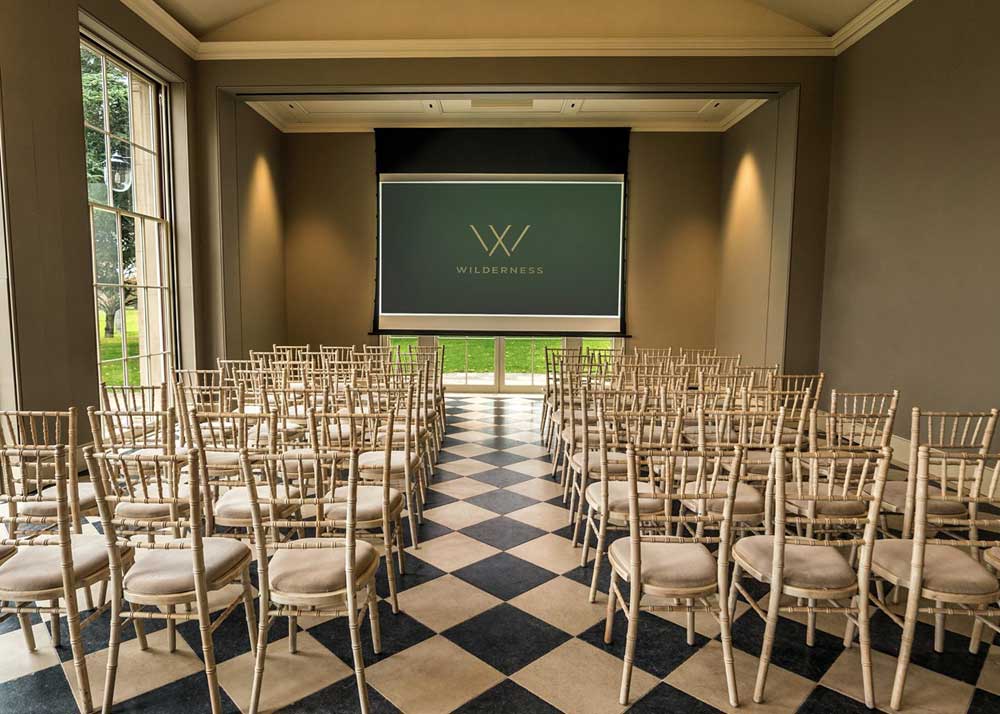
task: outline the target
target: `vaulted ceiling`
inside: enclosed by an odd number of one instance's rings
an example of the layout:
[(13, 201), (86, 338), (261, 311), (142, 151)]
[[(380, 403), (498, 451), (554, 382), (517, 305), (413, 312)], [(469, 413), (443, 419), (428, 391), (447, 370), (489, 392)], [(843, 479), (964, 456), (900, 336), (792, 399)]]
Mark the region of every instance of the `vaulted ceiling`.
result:
[(838, 45), (884, 20), (912, 0), (272, 0), (121, 0), (196, 56), (208, 58), (263, 56), (383, 56), (394, 48), (398, 56), (524, 54), (836, 54)]

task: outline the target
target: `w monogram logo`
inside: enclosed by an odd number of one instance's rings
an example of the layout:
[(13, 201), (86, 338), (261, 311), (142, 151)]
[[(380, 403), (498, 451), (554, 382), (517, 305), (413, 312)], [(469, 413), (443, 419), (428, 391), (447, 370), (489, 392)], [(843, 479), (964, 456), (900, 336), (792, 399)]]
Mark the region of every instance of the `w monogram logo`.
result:
[(480, 232), (475, 225), (470, 224), (470, 228), (488, 256), (492, 256), (498, 247), (502, 249), (508, 257), (514, 253), (522, 240), (530, 228), (530, 224), (525, 225), (523, 229), (510, 247), (506, 245), (505, 240), (512, 226), (507, 225), (500, 234), (492, 224), (488, 226), (490, 232), (495, 240), (491, 248), (487, 244)]

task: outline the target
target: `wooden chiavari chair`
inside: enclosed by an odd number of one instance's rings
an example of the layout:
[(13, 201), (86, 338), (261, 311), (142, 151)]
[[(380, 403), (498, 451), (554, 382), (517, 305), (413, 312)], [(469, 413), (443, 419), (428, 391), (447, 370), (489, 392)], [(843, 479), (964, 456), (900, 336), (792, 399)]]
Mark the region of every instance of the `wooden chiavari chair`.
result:
[[(590, 478), (597, 477), (591, 484), (585, 481), (583, 492), (587, 507), (582, 544), (581, 567), (586, 567), (589, 555), (590, 534), (594, 533), (596, 540), (589, 601), (596, 602), (598, 582), (606, 550), (608, 532), (627, 528), (628, 518), (627, 450), (630, 444), (644, 450), (657, 449), (664, 450), (677, 449), (680, 443), (681, 417), (680, 412), (668, 412), (638, 408), (622, 409), (615, 407), (630, 406), (600, 393), (595, 395), (597, 422), (596, 434), (586, 436), (587, 441), (578, 453), (581, 467), (585, 465)], [(660, 512), (664, 504), (659, 500), (639, 500), (639, 509), (644, 512)], [(655, 491), (655, 473), (637, 486), (641, 495)], [(591, 452), (591, 439), (596, 439), (598, 448)]]
[(809, 415), (813, 404), (812, 394), (807, 387), (801, 390), (748, 390), (737, 396), (741, 408), (752, 411), (776, 411), (782, 408), (785, 412), (785, 420), (786, 424), (782, 438), (782, 444), (799, 448), (802, 442), (802, 437), (796, 426), (802, 418), (808, 424)]
[[(258, 557), (260, 616), (255, 655), (255, 665), (249, 710), (252, 714), (271, 707), (261, 704), (269, 631), (274, 617), (288, 617), (290, 652), (297, 652), (296, 635), (298, 617), (347, 617), (361, 712), (366, 714), (370, 711), (360, 639), (360, 627), (367, 612), (371, 622), (373, 647), (376, 654), (381, 652), (375, 577), (380, 558), (375, 546), (357, 538), (359, 462), (357, 445), (349, 451), (347, 484), (341, 485), (336, 455), (313, 453), (311, 468), (302, 468), (303, 455), (292, 459), (279, 454), (249, 456), (245, 451), (241, 456), (241, 468), (250, 500)], [(268, 544), (265, 526), (275, 526), (312, 535)], [(289, 474), (295, 474), (302, 484), (299, 496), (278, 496), (280, 485)], [(340, 415), (351, 424), (350, 433), (365, 429), (354, 420), (376, 420), (381, 414)], [(261, 511), (303, 513), (307, 507), (313, 513), (296, 518), (264, 518)]]
[[(0, 538), (0, 621), (16, 614), (29, 652), (36, 649), (31, 615), (49, 615), (53, 645), (60, 646), (61, 618), (66, 618), (78, 691), (78, 705), (82, 714), (89, 714), (94, 709), (81, 630), (102, 616), (107, 608), (103, 594), (97, 609), (88, 603), (93, 612), (81, 621), (76, 595), (79, 587), (89, 594), (92, 584), (101, 583), (103, 590), (111, 574), (107, 549), (101, 536), (75, 534), (71, 516), (66, 445), (48, 448), (0, 448), (0, 524), (9, 536)], [(131, 563), (134, 551), (124, 544), (113, 556), (120, 562)], [(44, 503), (46, 508), (32, 516), (24, 512), (24, 507)], [(18, 481), (34, 483), (34, 490), (26, 494)], [(40, 493), (50, 493), (49, 501), (41, 501)]]
[(278, 360), (296, 362), (303, 361), (303, 354), (310, 352), (310, 345), (284, 345), (272, 344), (272, 351)]
[[(185, 454), (188, 448), (177, 445), (176, 413), (172, 407), (161, 411), (119, 411), (97, 410), (89, 406), (87, 412), (96, 452), (132, 453), (137, 455), (176, 454)], [(138, 432), (132, 428), (138, 420), (147, 425), (145, 429)]]
[(362, 481), (357, 488), (357, 515), (356, 532), (358, 537), (381, 544), (385, 555), (391, 607), (394, 613), (398, 612), (397, 575), (392, 561), (395, 553), (399, 574), (404, 574), (402, 515), (404, 504), (403, 492), (392, 485), (397, 480), (392, 473), (391, 442), (381, 437), (394, 431), (395, 413), (376, 414), (352, 414), (346, 411), (334, 413), (311, 413), (309, 425), (310, 441), (314, 453), (336, 457), (341, 468), (349, 459), (353, 448), (360, 453), (389, 453), (388, 457), (381, 460), (381, 469), (371, 468), (359, 473)]
[[(176, 651), (176, 622), (197, 620), (201, 637), (202, 653), (212, 712), (218, 714), (222, 711), (212, 634), (240, 603), (244, 605), (251, 650), (256, 648), (256, 624), (250, 575), (251, 549), (243, 542), (204, 534), (202, 496), (206, 493), (203, 452), (195, 449), (185, 456), (136, 456), (96, 453), (89, 447), (85, 454), (98, 496), (107, 557), (110, 561), (111, 614), (103, 713), (110, 714), (113, 703), (123, 622), (132, 621), (141, 649), (148, 649), (144, 626), (146, 620), (166, 620), (169, 652)], [(241, 592), (232, 598), (213, 622), (208, 595), (236, 582), (241, 583)], [(129, 530), (150, 532), (187, 532), (186, 538), (152, 538), (145, 542), (123, 539), (123, 534)], [(126, 544), (140, 552), (133, 565), (123, 560), (119, 553)], [(129, 609), (123, 613), (123, 601)]]
[[(21, 515), (55, 517), (57, 513), (58, 486), (53, 480), (57, 465), (51, 459), (57, 446), (66, 447), (60, 452), (66, 460), (67, 489), (73, 533), (82, 533), (83, 516), (97, 513), (96, 499), (91, 483), (79, 481), (77, 416), (75, 406), (65, 411), (0, 410), (0, 448), (23, 449), (27, 459), (33, 453), (44, 453), (47, 459), (38, 464), (13, 462), (13, 478), (22, 495), (34, 494), (34, 498), (22, 502), (20, 509)], [(23, 481), (18, 475), (23, 472), (32, 472), (36, 479)], [(40, 491), (37, 476), (45, 475), (44, 487)]]
[[(102, 381), (101, 386), (101, 409), (106, 411), (123, 413), (132, 412), (163, 412), (169, 407), (170, 391), (165, 383), (151, 386), (117, 385), (109, 385)], [(131, 431), (140, 431), (156, 427), (158, 423), (156, 419), (146, 423), (142, 418), (138, 418), (128, 426)]]
[(811, 399), (818, 403), (822, 397), (825, 374), (821, 372), (816, 374), (790, 374), (780, 373), (774, 376), (770, 390), (777, 392), (800, 392), (808, 389)]
[[(996, 566), (1000, 563), (1000, 538), (995, 534), (1000, 528), (1000, 517), (993, 508), (982, 508), (997, 505), (1000, 476), (1000, 455), (981, 453), (949, 453), (934, 459), (941, 471), (952, 474), (954, 489), (946, 494), (935, 493), (934, 499), (954, 504), (953, 513), (934, 513), (929, 508), (932, 478), (941, 480), (940, 472), (932, 475), (932, 451), (926, 444), (918, 447), (913, 539), (882, 539), (875, 543), (871, 569), (878, 585), (881, 580), (908, 591), (905, 613), (901, 619), (887, 604), (879, 587), (873, 601), (902, 631), (890, 706), (895, 711), (900, 709), (919, 615), (933, 615), (935, 622), (934, 650), (944, 652), (944, 629), (946, 616), (966, 616), (975, 620), (968, 650), (973, 653), (978, 651), (984, 625), (1000, 633), (997, 623), (987, 618), (1000, 618), (1000, 583), (981, 561)], [(935, 537), (936, 532), (961, 530), (964, 536), (944, 538)]]
[(650, 348), (634, 347), (633, 353), (641, 362), (648, 363), (662, 363), (669, 364), (674, 355), (672, 348)]
[(832, 389), (830, 396), (830, 405), (829, 412), (833, 414), (887, 414), (890, 410), (896, 411), (898, 407), (899, 390), (888, 392), (848, 392)]
[(780, 367), (776, 364), (772, 366), (750, 366), (740, 365), (737, 369), (737, 374), (749, 374), (752, 378), (752, 385), (751, 389), (772, 389), (774, 377), (779, 373)]
[[(716, 487), (725, 460), (730, 474), (721, 514), (701, 509), (698, 514), (675, 514), (674, 503), (680, 495), (673, 490), (672, 478), (664, 480), (664, 489), (640, 493), (639, 452), (630, 446), (627, 459), (629, 537), (616, 540), (607, 551), (612, 573), (606, 614), (605, 643), (612, 643), (614, 612), (620, 605), (626, 614), (627, 630), (619, 704), (628, 705), (633, 662), (642, 609), (686, 613), (688, 645), (695, 643), (695, 618), (698, 613), (710, 613), (720, 625), (725, 675), (730, 705), (739, 706), (731, 637), (730, 610), (727, 604), (730, 549), (732, 534), (732, 510), (742, 455), (738, 448), (731, 452), (668, 451), (650, 450), (646, 457), (663, 463), (664, 472), (685, 474), (695, 470), (691, 480), (697, 485), (685, 495), (699, 500), (718, 499)], [(697, 524), (692, 535), (671, 535), (678, 523)], [(643, 594), (667, 600), (666, 604), (643, 604)], [(646, 501), (659, 503), (656, 513), (639, 505)], [(618, 580), (629, 584), (628, 596), (623, 595)], [(717, 545), (715, 555), (709, 550), (708, 545)]]
[(541, 431), (546, 448), (550, 448), (554, 437), (554, 431), (558, 421), (553, 418), (558, 405), (558, 396), (557, 392), (559, 380), (559, 369), (562, 358), (566, 355), (581, 356), (581, 351), (577, 348), (555, 348), (546, 346), (544, 351), (545, 359), (545, 382), (541, 420)]
[(678, 351), (682, 361), (697, 365), (699, 357), (713, 357), (718, 355), (718, 348), (682, 348)]
[(741, 355), (712, 355), (698, 354), (696, 362), (700, 370), (710, 370), (710, 373), (732, 376), (738, 374), (740, 364), (742, 357)]
[(354, 413), (395, 414), (391, 430), (376, 435), (377, 440), (358, 456), (359, 478), (369, 481), (383, 481), (385, 466), (383, 455), (384, 447), (383, 441), (389, 444), (389, 473), (391, 486), (403, 494), (410, 528), (411, 541), (415, 549), (419, 548), (417, 524), (422, 521), (422, 495), (421, 488), (427, 476), (423, 472), (423, 464), (415, 437), (416, 429), (414, 399), (416, 385), (411, 382), (404, 389), (351, 388), (348, 394), (349, 412)]
[[(772, 535), (754, 535), (738, 539), (733, 548), (734, 569), (729, 608), (734, 611), (737, 593), (742, 594), (753, 611), (766, 622), (753, 700), (762, 703), (779, 614), (807, 613), (807, 645), (813, 646), (816, 614), (842, 614), (859, 627), (864, 692), (867, 706), (874, 707), (868, 596), (872, 551), (876, 536), (879, 508), (891, 451), (887, 448), (875, 453), (869, 450), (805, 452), (788, 451), (782, 446), (775, 449), (772, 459), (775, 489), (774, 524)], [(745, 575), (770, 587), (768, 607), (765, 612), (739, 581)], [(831, 504), (861, 502), (867, 505), (862, 509), (819, 505), (825, 502)], [(789, 516), (788, 503), (793, 500), (802, 504)], [(794, 598), (791, 605), (783, 603), (782, 596)], [(870, 483), (875, 484), (870, 491), (865, 487)]]

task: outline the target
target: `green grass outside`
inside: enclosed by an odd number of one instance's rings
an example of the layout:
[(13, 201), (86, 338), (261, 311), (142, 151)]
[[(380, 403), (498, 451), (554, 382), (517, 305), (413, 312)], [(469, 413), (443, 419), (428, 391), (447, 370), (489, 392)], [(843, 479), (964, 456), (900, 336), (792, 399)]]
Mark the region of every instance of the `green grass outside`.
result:
[[(445, 346), (444, 372), (490, 373), (496, 369), (493, 338), (438, 337), (438, 344)], [(528, 373), (543, 374), (545, 370), (545, 347), (555, 348), (562, 345), (562, 338), (527, 338), (510, 337), (505, 339), (504, 348), (505, 369), (509, 373)], [(587, 338), (583, 340), (584, 348), (611, 348), (612, 338)], [(400, 345), (404, 353), (410, 345), (415, 345), (418, 340), (414, 337), (391, 337), (390, 342), (394, 345)], [(468, 345), (468, 362), (466, 365), (466, 345)], [(532, 361), (532, 345), (534, 350), (534, 356)]]
[[(125, 384), (123, 364), (121, 360), (122, 352), (121, 333), (116, 330), (113, 337), (104, 337), (104, 322), (105, 316), (101, 312), (97, 327), (100, 340), (101, 380), (110, 385), (121, 385)], [(126, 348), (129, 356), (139, 355), (139, 321), (137, 308), (125, 308)], [(128, 380), (130, 385), (137, 385), (141, 383), (139, 359), (129, 359), (128, 364)], [(113, 362), (105, 362), (105, 360), (118, 360)]]

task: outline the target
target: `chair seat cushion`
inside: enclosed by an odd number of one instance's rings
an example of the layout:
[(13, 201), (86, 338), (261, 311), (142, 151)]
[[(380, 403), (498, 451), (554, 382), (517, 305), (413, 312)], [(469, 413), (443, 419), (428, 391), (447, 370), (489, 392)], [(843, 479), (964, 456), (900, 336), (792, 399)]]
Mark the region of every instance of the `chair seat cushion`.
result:
[[(997, 580), (983, 565), (972, 558), (966, 551), (954, 546), (939, 544), (926, 544), (924, 554), (923, 587), (931, 590), (958, 595), (982, 595), (996, 593), (1000, 588)], [(911, 575), (911, 560), (914, 541), (910, 539), (881, 539), (876, 541), (872, 558), (872, 569), (880, 576), (891, 575), (897, 582), (908, 583)]]
[[(383, 451), (378, 451), (365, 452), (359, 455), (358, 462), (359, 468), (365, 470), (383, 470), (385, 459), (385, 455)], [(406, 454), (404, 450), (394, 450), (390, 452), (390, 471), (400, 473), (405, 470), (406, 460)], [(420, 463), (418, 454), (415, 451), (410, 454), (410, 468), (414, 470)]]
[[(856, 574), (839, 550), (831, 546), (785, 543), (783, 580), (785, 585), (798, 588), (832, 590), (843, 590), (857, 584)], [(772, 568), (774, 541), (773, 536), (759, 535), (742, 538), (736, 542), (733, 552), (736, 560), (761, 575), (764, 582), (770, 582)]]
[[(883, 509), (901, 513), (905, 510), (907, 482), (903, 481), (886, 481), (883, 492)], [(952, 515), (962, 515), (968, 513), (966, 504), (955, 501), (945, 501), (928, 497), (927, 504), (927, 513), (931, 515), (943, 516)], [(873, 486), (870, 484), (866, 487), (866, 491), (870, 492)]]
[[(718, 563), (706, 547), (699, 543), (640, 543), (641, 580), (644, 585), (660, 588), (685, 590), (712, 586), (716, 585)], [(631, 538), (627, 537), (614, 541), (609, 548), (609, 559), (620, 575), (627, 578), (630, 568)]]
[[(629, 484), (624, 481), (608, 481), (608, 507), (610, 513), (627, 515), (629, 511)], [(640, 513), (663, 513), (665, 501), (661, 499), (643, 499), (641, 495), (650, 493), (654, 490), (648, 482), (638, 482), (637, 489), (640, 496), (638, 506)], [(586, 498), (588, 505), (593, 507), (597, 513), (602, 513), (601, 488), (601, 482), (597, 481), (588, 485), (586, 492)]]
[[(382, 518), (383, 495), (382, 486), (374, 485), (359, 485), (357, 488), (356, 521), (374, 521)], [(402, 493), (395, 489), (389, 488), (389, 514), (393, 515), (402, 509), (403, 500)], [(326, 506), (325, 511), (327, 515), (335, 519), (341, 519), (346, 518), (347, 510), (347, 503), (337, 503)], [(348, 498), (349, 487), (345, 485), (335, 488), (334, 498)]]
[[(860, 500), (828, 501), (818, 499), (815, 503), (815, 514), (819, 516), (842, 517), (860, 517), (868, 512), (868, 503)], [(796, 512), (804, 514), (808, 512), (812, 501), (805, 499), (788, 499), (788, 505)]]
[[(119, 518), (140, 519), (167, 519), (170, 515), (170, 504), (162, 503), (147, 503), (124, 501), (115, 504), (115, 516)], [(147, 493), (140, 497), (157, 498), (173, 498), (171, 484), (163, 484), (162, 495), (160, 487), (155, 483), (149, 483)], [(180, 483), (177, 496), (185, 501), (177, 504), (179, 513), (184, 513), (189, 510), (190, 486), (186, 483)]]
[[(744, 515), (753, 514), (764, 514), (764, 499), (761, 493), (751, 485), (739, 481), (736, 486), (736, 492), (733, 507), (734, 514)], [(713, 513), (722, 513), (725, 505), (725, 496), (728, 489), (728, 481), (718, 480), (712, 492), (719, 495), (723, 498), (710, 500), (706, 502), (708, 510)], [(689, 494), (698, 493), (697, 483), (689, 482), (684, 485), (684, 492)], [(692, 510), (697, 510), (697, 499), (685, 499), (683, 503), (687, 509)], [(702, 488), (707, 491), (707, 482)]]
[(1, 563), (16, 553), (17, 551), (16, 547), (7, 545), (0, 545), (0, 563)]
[(995, 546), (984, 551), (982, 555), (985, 562), (991, 566), (995, 570), (1000, 570), (1000, 547)]
[[(45, 546), (27, 546), (21, 548), (0, 565), (0, 601), (4, 592), (38, 592), (61, 588), (63, 584), (61, 568), (61, 548), (57, 545), (59, 536), (53, 535), (40, 536), (40, 540), (53, 544)], [(108, 554), (106, 542), (102, 534), (72, 535), (72, 552), (74, 573), (78, 581), (91, 576), (108, 566)]]
[[(19, 514), (33, 516), (57, 516), (57, 487), (53, 485), (44, 489), (41, 494), (43, 501), (30, 501), (22, 502), (19, 506)], [(79, 497), (79, 510), (83, 513), (97, 508), (96, 496), (92, 483), (81, 481), (78, 485)], [(70, 493), (66, 494), (71, 498)]]
[[(146, 595), (174, 595), (193, 592), (195, 587), (191, 548), (166, 550), (156, 549), (144, 549), (137, 555), (135, 563), (123, 577), (124, 590), (132, 593)], [(218, 582), (220, 578), (234, 569), (245, 559), (249, 560), (251, 553), (249, 546), (235, 539), (210, 537), (202, 539), (206, 581), (210, 587)], [(181, 542), (190, 543), (190, 539), (172, 539), (168, 542)]]
[[(623, 474), (627, 473), (627, 455), (619, 452), (608, 452), (608, 473), (615, 474)], [(590, 450), (588, 457), (588, 467), (590, 473), (601, 473), (601, 450)], [(571, 464), (578, 471), (583, 470), (583, 464), (584, 456), (583, 452), (578, 451), (573, 454), (571, 458)]]
[[(574, 429), (567, 427), (560, 432), (560, 437), (563, 443), (568, 443), (572, 441), (577, 444), (581, 444), (583, 440), (583, 434), (584, 430), (582, 426), (579, 426)], [(589, 426), (588, 438), (590, 446), (597, 446), (599, 443), (599, 433), (596, 426)]]
[[(215, 503), (214, 511), (217, 519), (224, 521), (244, 521), (249, 522), (252, 518), (248, 491), (246, 487), (235, 487), (222, 494)], [(277, 490), (277, 497), (282, 498), (294, 498), (299, 496), (300, 492), (298, 488), (290, 488), (280, 485)], [(270, 490), (268, 485), (260, 484), (255, 487), (259, 499), (270, 498)], [(261, 503), (260, 507), (262, 519), (267, 520), (269, 508), (267, 504)], [(292, 505), (278, 510), (286, 512), (296, 510), (296, 506)]]
[[(294, 542), (319, 545), (323, 547), (277, 550), (271, 559), (268, 568), (268, 578), (272, 590), (283, 593), (304, 594), (334, 593), (346, 588), (346, 547), (332, 547), (330, 539), (306, 538)], [(355, 547), (354, 571), (357, 576), (369, 569), (378, 556), (376, 549), (368, 542), (357, 540)]]

